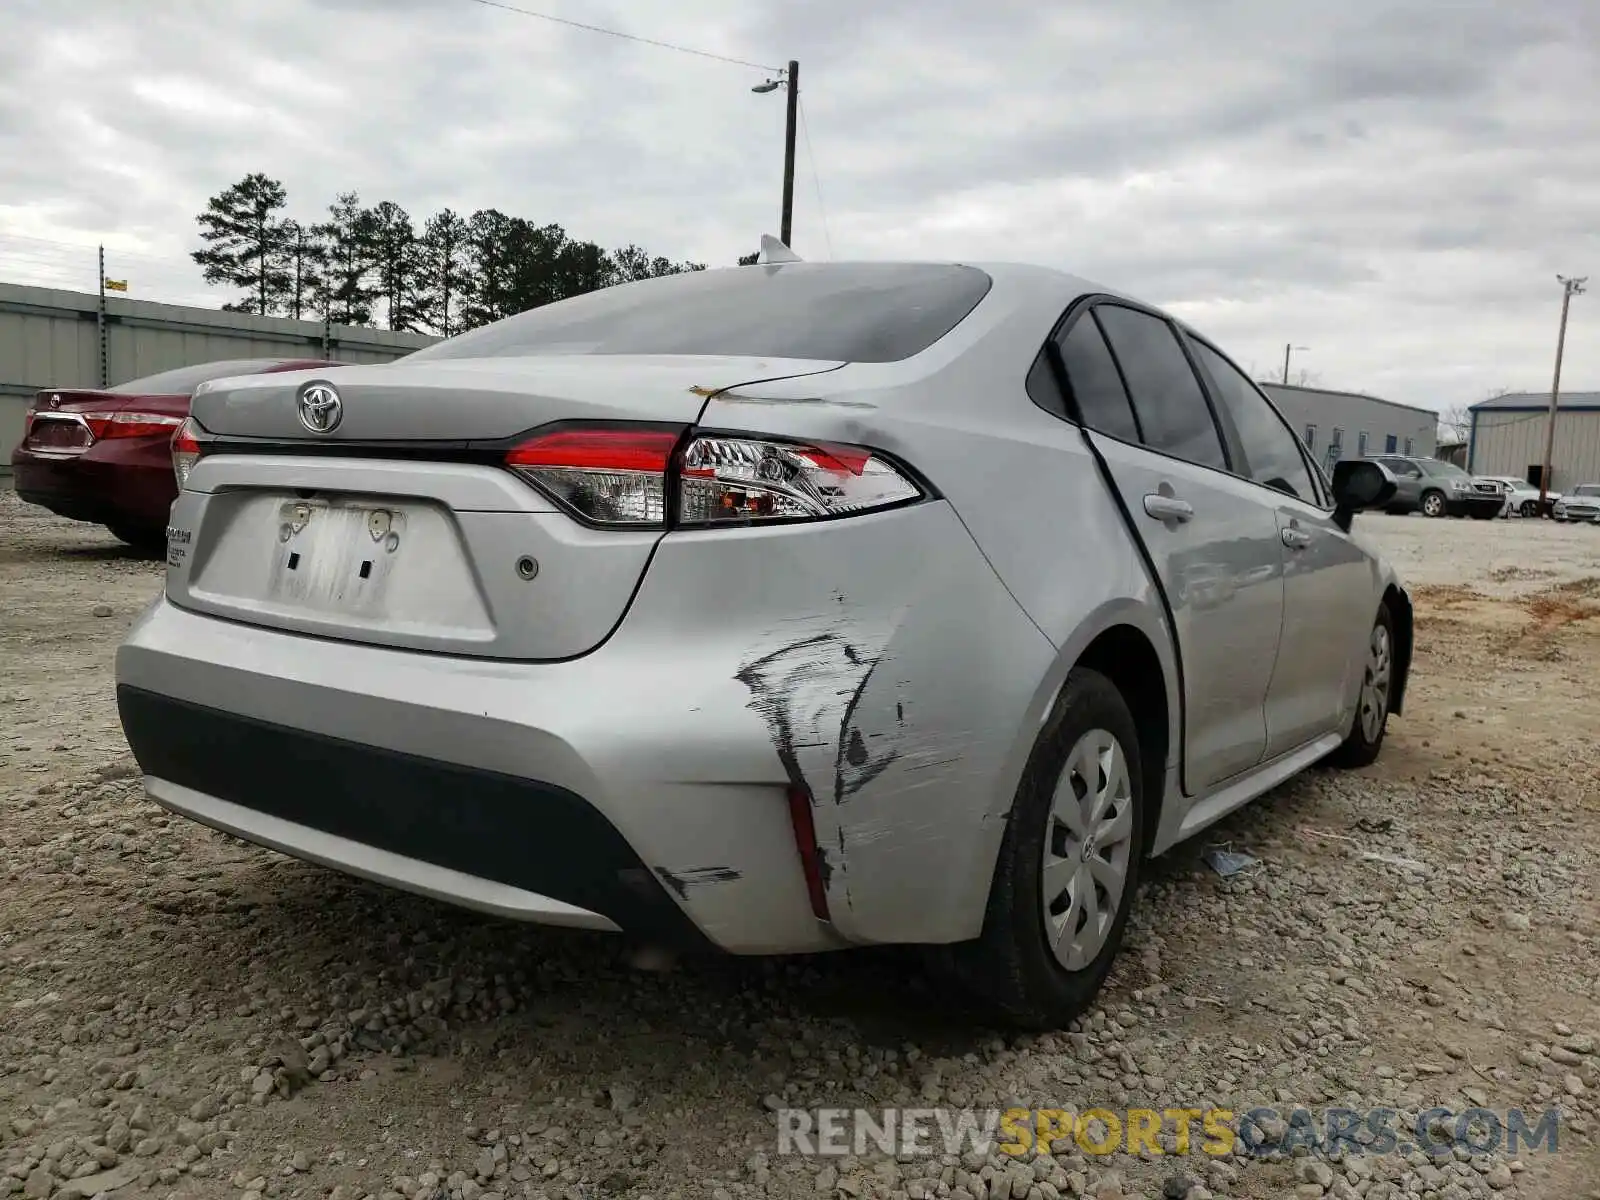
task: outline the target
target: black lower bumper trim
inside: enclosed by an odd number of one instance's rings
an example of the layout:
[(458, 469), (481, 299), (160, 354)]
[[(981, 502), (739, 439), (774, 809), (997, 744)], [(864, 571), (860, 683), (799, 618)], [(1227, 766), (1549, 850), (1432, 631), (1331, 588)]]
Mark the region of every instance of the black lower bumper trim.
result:
[(609, 821), (584, 798), (554, 785), (429, 759), (269, 723), (127, 686), (117, 687), (120, 721), (143, 773), (278, 818), (421, 861), (541, 894), (606, 916), (630, 934), (686, 948), (705, 948), (711, 945)]

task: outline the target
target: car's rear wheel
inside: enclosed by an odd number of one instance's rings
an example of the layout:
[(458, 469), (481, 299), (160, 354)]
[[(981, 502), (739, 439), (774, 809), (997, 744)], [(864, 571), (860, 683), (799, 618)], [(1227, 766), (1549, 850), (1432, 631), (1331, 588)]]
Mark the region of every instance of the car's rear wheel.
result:
[(1519, 512), (1523, 518), (1537, 517), (1539, 511), (1539, 506), (1537, 501), (1533, 500), (1522, 501)]
[(144, 553), (153, 555), (166, 553), (166, 536), (165, 529), (121, 523), (107, 524), (107, 529), (117, 538), (131, 547)]
[(1329, 762), (1336, 766), (1351, 768), (1365, 767), (1378, 759), (1384, 739), (1394, 681), (1394, 625), (1388, 606), (1385, 602), (1380, 607), (1369, 637), (1362, 681), (1352, 727), (1344, 742), (1329, 756)]
[(1036, 743), (1017, 795), (998, 859), (982, 936), (953, 950), (951, 961), (965, 986), (1013, 1025), (1036, 1029), (1059, 1028), (1090, 1006), (1102, 985), (1121, 942), (1137, 886), (1142, 851), (1144, 790), (1137, 730), (1124, 697), (1104, 675), (1081, 668), (1071, 674), (1054, 711)]
[(1420, 501), (1420, 510), (1424, 516), (1431, 518), (1438, 518), (1445, 515), (1445, 498), (1441, 492), (1431, 490), (1424, 493)]

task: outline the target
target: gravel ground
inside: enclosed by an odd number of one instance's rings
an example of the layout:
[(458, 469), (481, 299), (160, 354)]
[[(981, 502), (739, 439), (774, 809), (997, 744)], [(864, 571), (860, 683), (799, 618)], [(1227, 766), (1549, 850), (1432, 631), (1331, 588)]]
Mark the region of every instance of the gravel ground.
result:
[[(1418, 643), (1412, 699), (1377, 766), (1351, 775), (1314, 770), (1159, 861), (1142, 887), (1127, 947), (1097, 1009), (1070, 1032), (1020, 1038), (973, 1026), (903, 954), (874, 952), (785, 961), (682, 961), (669, 971), (635, 971), (620, 940), (528, 929), (469, 915), (312, 868), (167, 817), (143, 798), (115, 718), (110, 671), (115, 643), (160, 585), (160, 570), (96, 530), (52, 519), (0, 492), (0, 1196), (316, 1197), (745, 1200), (756, 1196), (984, 1200), (1132, 1197), (1599, 1197), (1600, 937), (1600, 690), (1600, 529), (1368, 516), (1360, 522), (1417, 585)], [(1561, 1109), (1559, 1152), (1444, 1156), (1086, 1155), (1068, 1141), (1039, 1156), (805, 1158), (777, 1153), (773, 1107), (1002, 1106), (1032, 1107), (1259, 1107)], [(1224, 881), (1200, 859), (1216, 843), (1254, 854), (1262, 866)]]

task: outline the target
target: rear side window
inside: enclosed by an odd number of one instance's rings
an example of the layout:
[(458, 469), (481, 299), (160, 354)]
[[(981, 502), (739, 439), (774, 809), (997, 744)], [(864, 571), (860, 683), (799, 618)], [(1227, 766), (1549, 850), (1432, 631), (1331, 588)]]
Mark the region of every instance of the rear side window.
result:
[(1139, 442), (1139, 429), (1116, 363), (1091, 312), (1074, 323), (1069, 333), (1060, 343), (1060, 349), (1073, 397), (1083, 423), (1092, 429), (1131, 442)]
[(1152, 448), (1201, 465), (1227, 470), (1227, 462), (1217, 428), (1200, 384), (1170, 326), (1165, 321), (1142, 312), (1115, 305), (1100, 305), (1094, 309), (1128, 386), (1144, 442)]
[(1246, 463), (1240, 465), (1254, 481), (1314, 504), (1318, 498), (1299, 445), (1289, 427), (1252, 383), (1217, 352), (1203, 343), (1191, 341), (1203, 366), (1215, 385), (1218, 399), (1232, 420)]
[(955, 327), (984, 298), (992, 283), (987, 273), (965, 265), (792, 263), (691, 272), (613, 286), (527, 311), (408, 355), (405, 362), (555, 355), (719, 355), (873, 362), (899, 361), (921, 352)]

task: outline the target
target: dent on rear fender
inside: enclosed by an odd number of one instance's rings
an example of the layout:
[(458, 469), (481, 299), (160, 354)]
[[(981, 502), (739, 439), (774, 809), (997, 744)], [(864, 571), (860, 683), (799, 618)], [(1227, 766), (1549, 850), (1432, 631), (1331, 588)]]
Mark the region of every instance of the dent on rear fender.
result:
[[(850, 903), (847, 854), (891, 835), (913, 838), (920, 832), (887, 815), (890, 795), (902, 799), (906, 790), (946, 780), (962, 759), (962, 750), (949, 736), (930, 736), (916, 729), (914, 706), (906, 683), (894, 670), (894, 658), (885, 649), (897, 620), (875, 629), (851, 620), (844, 596), (837, 595), (842, 613), (772, 637), (754, 649), (735, 676), (751, 693), (749, 707), (763, 718), (790, 784), (804, 790), (813, 806), (822, 876), (831, 901)], [(892, 781), (883, 779), (894, 768)]]

